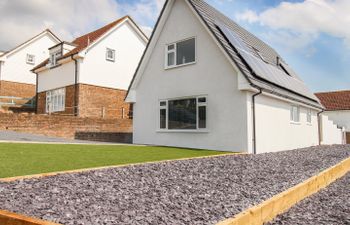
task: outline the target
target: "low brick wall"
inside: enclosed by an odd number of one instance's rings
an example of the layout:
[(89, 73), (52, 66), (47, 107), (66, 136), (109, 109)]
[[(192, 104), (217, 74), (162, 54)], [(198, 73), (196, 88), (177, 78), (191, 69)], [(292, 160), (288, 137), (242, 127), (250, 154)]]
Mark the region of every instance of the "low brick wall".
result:
[(117, 142), (124, 141), (129, 143), (131, 141), (132, 127), (132, 120), (128, 119), (113, 119), (91, 118), (84, 118), (72, 116), (50, 115), (22, 114), (12, 114), (0, 113), (0, 130), (9, 130), (37, 134), (74, 139), (81, 138), (85, 140), (94, 140), (110, 142)]
[(35, 85), (31, 84), (27, 84), (23, 83), (13, 82), (1, 80), (0, 83), (0, 96), (11, 96), (25, 98), (30, 98), (34, 97), (36, 92), (36, 88)]

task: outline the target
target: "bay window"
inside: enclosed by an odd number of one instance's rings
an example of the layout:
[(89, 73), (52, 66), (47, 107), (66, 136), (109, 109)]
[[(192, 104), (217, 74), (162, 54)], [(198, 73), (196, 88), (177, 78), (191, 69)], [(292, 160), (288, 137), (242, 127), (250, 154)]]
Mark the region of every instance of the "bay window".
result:
[(207, 97), (193, 97), (191, 98), (184, 98), (167, 100), (163, 100), (159, 102), (159, 129), (164, 130), (197, 130), (206, 128), (207, 106)]
[(65, 110), (65, 88), (61, 88), (59, 89), (51, 90), (46, 92), (46, 112), (49, 113), (63, 111)]
[(195, 62), (196, 55), (195, 38), (191, 38), (185, 40), (170, 44), (169, 43), (166, 47), (166, 68), (169, 68), (177, 66), (182, 65), (190, 64)]

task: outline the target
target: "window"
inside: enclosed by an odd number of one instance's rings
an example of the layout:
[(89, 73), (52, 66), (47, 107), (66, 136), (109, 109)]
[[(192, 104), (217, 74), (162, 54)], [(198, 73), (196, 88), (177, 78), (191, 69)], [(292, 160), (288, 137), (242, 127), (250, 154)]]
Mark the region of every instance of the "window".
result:
[(307, 109), (307, 123), (311, 123), (312, 121), (312, 113), (311, 109)]
[(115, 60), (115, 50), (108, 48), (106, 50), (106, 60), (114, 62)]
[(57, 61), (62, 55), (60, 51), (52, 53), (51, 52), (49, 60), (50, 62), (50, 66), (52, 67), (57, 65)]
[(195, 62), (195, 38), (191, 38), (186, 40), (175, 43), (170, 44), (166, 46), (166, 67), (168, 68), (181, 65), (184, 65)]
[(191, 130), (204, 129), (206, 128), (207, 106), (207, 101), (206, 97), (196, 97), (192, 98), (180, 99), (161, 101), (159, 103), (159, 129), (178, 130)]
[(46, 112), (49, 113), (61, 111), (64, 111), (65, 109), (65, 88), (61, 88), (59, 89), (48, 91), (46, 93)]
[(27, 64), (33, 64), (31, 65), (35, 64), (35, 56), (31, 54), (27, 54), (26, 61)]
[(290, 113), (290, 120), (293, 122), (298, 122), (296, 123), (300, 122), (300, 108), (297, 106), (291, 106)]

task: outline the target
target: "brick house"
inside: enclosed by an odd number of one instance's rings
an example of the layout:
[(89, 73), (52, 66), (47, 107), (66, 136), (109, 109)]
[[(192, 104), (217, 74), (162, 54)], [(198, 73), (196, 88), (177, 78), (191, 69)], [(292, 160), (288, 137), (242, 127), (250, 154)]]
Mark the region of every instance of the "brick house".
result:
[(318, 97), (325, 108), (325, 111), (322, 113), (328, 116), (328, 118), (329, 118), (337, 124), (345, 128), (346, 136), (346, 141), (349, 145), (350, 143), (350, 90), (342, 90), (344, 91), (340, 91), (324, 92), (316, 93), (317, 98)]
[(131, 79), (146, 45), (148, 41), (148, 39), (136, 24), (129, 16), (125, 16), (101, 28), (77, 38), (72, 42), (62, 42), (49, 48), (50, 57), (32, 70), (37, 74), (37, 113), (42, 114), (46, 113), (72, 115), (83, 117), (122, 118), (128, 117), (131, 105), (124, 102), (125, 95)]
[(59, 38), (47, 29), (9, 51), (0, 51), (0, 96), (27, 98), (31, 98), (35, 96), (36, 75), (31, 72), (31, 69), (47, 58), (49, 55), (47, 48), (60, 42)]

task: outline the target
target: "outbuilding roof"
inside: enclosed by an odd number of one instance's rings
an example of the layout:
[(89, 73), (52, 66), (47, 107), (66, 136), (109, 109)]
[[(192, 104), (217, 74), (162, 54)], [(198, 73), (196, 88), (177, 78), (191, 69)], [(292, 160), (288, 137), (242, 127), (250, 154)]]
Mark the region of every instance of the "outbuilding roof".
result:
[(345, 110), (350, 110), (350, 90), (344, 90), (340, 91), (324, 92), (316, 93), (316, 95), (319, 99), (323, 105), (328, 111)]

